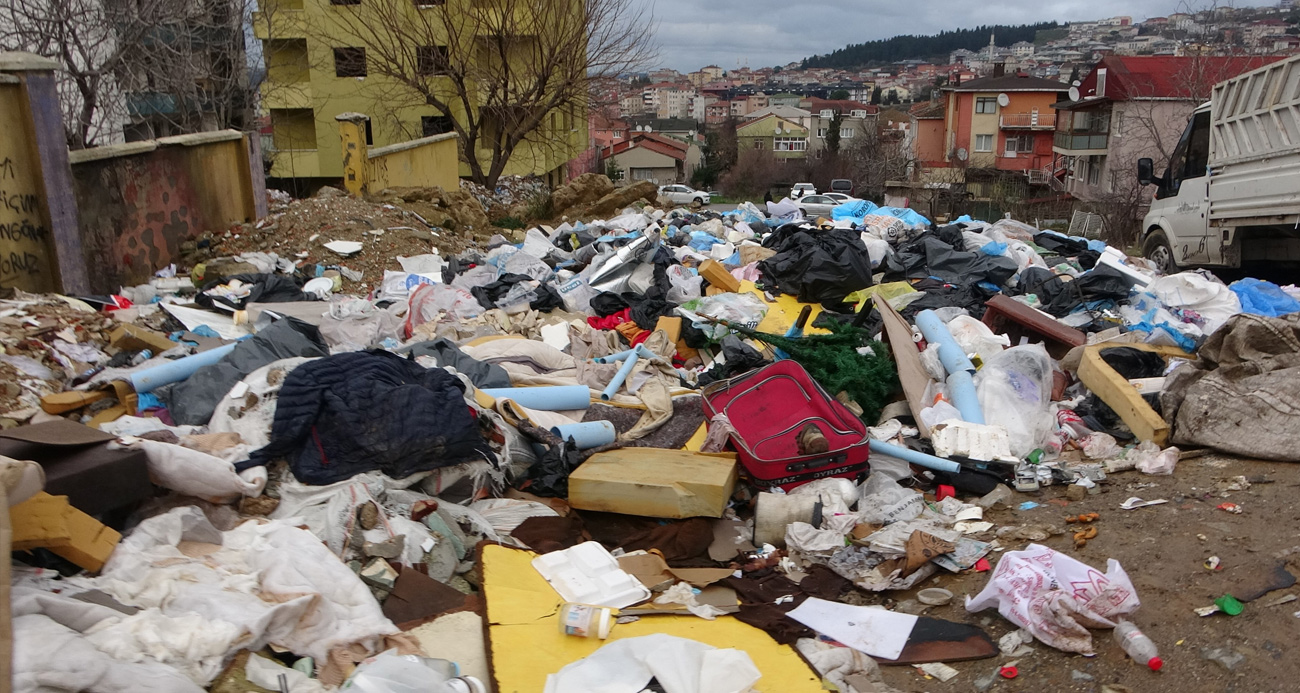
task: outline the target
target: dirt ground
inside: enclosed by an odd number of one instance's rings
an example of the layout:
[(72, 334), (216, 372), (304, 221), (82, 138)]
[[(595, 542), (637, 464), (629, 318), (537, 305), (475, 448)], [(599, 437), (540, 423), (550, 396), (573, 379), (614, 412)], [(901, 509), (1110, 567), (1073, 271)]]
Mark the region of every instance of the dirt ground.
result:
[[(1068, 533), (1039, 542), (1103, 570), (1109, 557), (1118, 560), (1133, 581), (1142, 605), (1131, 619), (1155, 641), (1166, 664), (1158, 674), (1130, 661), (1112, 638), (1111, 631), (1093, 631), (1096, 657), (1067, 654), (1036, 642), (1033, 655), (1018, 658), (1019, 677), (1009, 680), (998, 678), (990, 690), (1103, 692), (1186, 693), (1193, 691), (1294, 691), (1300, 688), (1300, 660), (1297, 656), (1300, 600), (1268, 607), (1286, 594), (1300, 595), (1300, 585), (1271, 592), (1248, 604), (1238, 617), (1218, 613), (1204, 618), (1192, 612), (1237, 587), (1262, 582), (1282, 560), (1274, 555), (1300, 545), (1300, 506), (1294, 501), (1300, 484), (1300, 468), (1288, 464), (1252, 461), (1222, 456), (1207, 456), (1180, 462), (1173, 476), (1149, 476), (1130, 471), (1112, 475), (1097, 494), (1063, 506), (1048, 500), (1065, 501), (1065, 487), (1049, 486), (1037, 494), (1016, 494), (1011, 508), (986, 512), (986, 519), (998, 525), (1051, 524), (1065, 527), (1064, 516), (1087, 512), (1100, 513), (1099, 535), (1077, 551)], [(952, 604), (930, 609), (928, 615), (983, 626), (995, 640), (1016, 628), (993, 609), (971, 614), (961, 605), (965, 595), (975, 596), (987, 582), (989, 572), (964, 575), (940, 574), (920, 587), (942, 586), (957, 595)], [(975, 682), (1012, 658), (999, 655), (994, 659), (950, 664), (961, 673), (946, 683), (926, 678), (910, 666), (882, 666), (884, 681), (902, 691), (971, 691)], [(1204, 657), (1201, 650), (1228, 647), (1245, 657), (1232, 671)], [(1149, 500), (1165, 498), (1170, 503), (1127, 511), (1118, 506), (1132, 495)], [(1247, 490), (1224, 492), (1225, 480), (1242, 475), (1253, 482)], [(1235, 515), (1215, 507), (1224, 502), (1237, 503), (1244, 512)], [(1208, 570), (1203, 563), (1213, 555), (1221, 559), (1220, 570)], [(1038, 502), (1038, 507), (1023, 512), (1017, 507), (1024, 499)], [(915, 597), (914, 592), (892, 594), (897, 601)], [(1074, 670), (1092, 676), (1092, 680), (1075, 680)], [(1029, 542), (1019, 541), (1009, 548), (1019, 549)]]

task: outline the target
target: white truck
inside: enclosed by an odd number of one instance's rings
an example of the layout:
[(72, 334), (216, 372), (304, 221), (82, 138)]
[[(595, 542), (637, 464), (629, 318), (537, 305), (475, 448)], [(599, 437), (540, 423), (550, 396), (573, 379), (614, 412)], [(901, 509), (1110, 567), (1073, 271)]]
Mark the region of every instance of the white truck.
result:
[(1150, 208), (1143, 222), (1141, 239), (1143, 254), (1168, 273), (1192, 266), (1240, 267), (1243, 262), (1292, 262), (1300, 266), (1300, 55), (1217, 83), (1208, 102), (1196, 109), (1176, 146), (1164, 174), (1156, 178), (1151, 158), (1138, 161), (1138, 181), (1158, 186)]

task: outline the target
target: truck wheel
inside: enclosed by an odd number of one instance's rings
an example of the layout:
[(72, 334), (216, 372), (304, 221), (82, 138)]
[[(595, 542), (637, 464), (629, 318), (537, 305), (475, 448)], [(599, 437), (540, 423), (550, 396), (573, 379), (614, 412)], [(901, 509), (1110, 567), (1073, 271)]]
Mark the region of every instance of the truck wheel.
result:
[(1176, 273), (1180, 271), (1176, 263), (1173, 250), (1167, 239), (1164, 231), (1156, 229), (1150, 233), (1143, 245), (1143, 255), (1154, 264), (1166, 275)]

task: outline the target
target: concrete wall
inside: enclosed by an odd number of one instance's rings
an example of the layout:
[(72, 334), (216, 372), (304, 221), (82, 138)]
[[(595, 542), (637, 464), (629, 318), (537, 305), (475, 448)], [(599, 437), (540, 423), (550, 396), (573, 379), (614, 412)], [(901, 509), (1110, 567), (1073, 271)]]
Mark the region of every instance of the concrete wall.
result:
[(458, 169), (460, 165), (457, 133), (447, 133), (378, 148), (369, 148), (364, 137), (367, 116), (357, 113), (344, 113), (336, 117), (342, 152), (341, 164), (345, 188), (354, 196), (376, 193), (386, 188), (405, 187), (441, 187), (445, 190), (459, 189)]
[(103, 293), (147, 281), (154, 271), (180, 259), (182, 244), (210, 231), (221, 231), (236, 223), (256, 220), (266, 213), (265, 189), (260, 173), (261, 160), (251, 149), (257, 142), (247, 134), (223, 130), (77, 151), (70, 154), (75, 195), (82, 222), (80, 228), (92, 291)]
[(87, 293), (89, 289), (77, 220), (77, 206), (72, 193), (68, 157), (55, 78), (58, 63), (26, 52), (0, 52), (0, 288), (16, 288), (28, 291), (61, 291), (68, 294)]

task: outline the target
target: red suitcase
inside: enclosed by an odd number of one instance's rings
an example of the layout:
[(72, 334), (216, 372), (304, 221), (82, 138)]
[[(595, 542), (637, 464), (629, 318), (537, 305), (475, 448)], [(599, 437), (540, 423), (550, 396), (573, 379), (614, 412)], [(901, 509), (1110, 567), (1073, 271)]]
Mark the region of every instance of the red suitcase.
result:
[[(789, 490), (815, 479), (834, 477), (856, 478), (864, 474), (868, 467), (869, 441), (866, 425), (841, 403), (830, 396), (797, 362), (787, 359), (730, 379), (711, 384), (703, 390), (704, 408), (709, 421), (718, 413), (726, 414), (736, 432), (729, 436), (741, 463), (754, 484), (763, 488), (779, 487)], [(800, 432), (809, 421), (817, 426), (829, 443), (829, 452), (812, 455), (799, 455), (797, 439)]]

